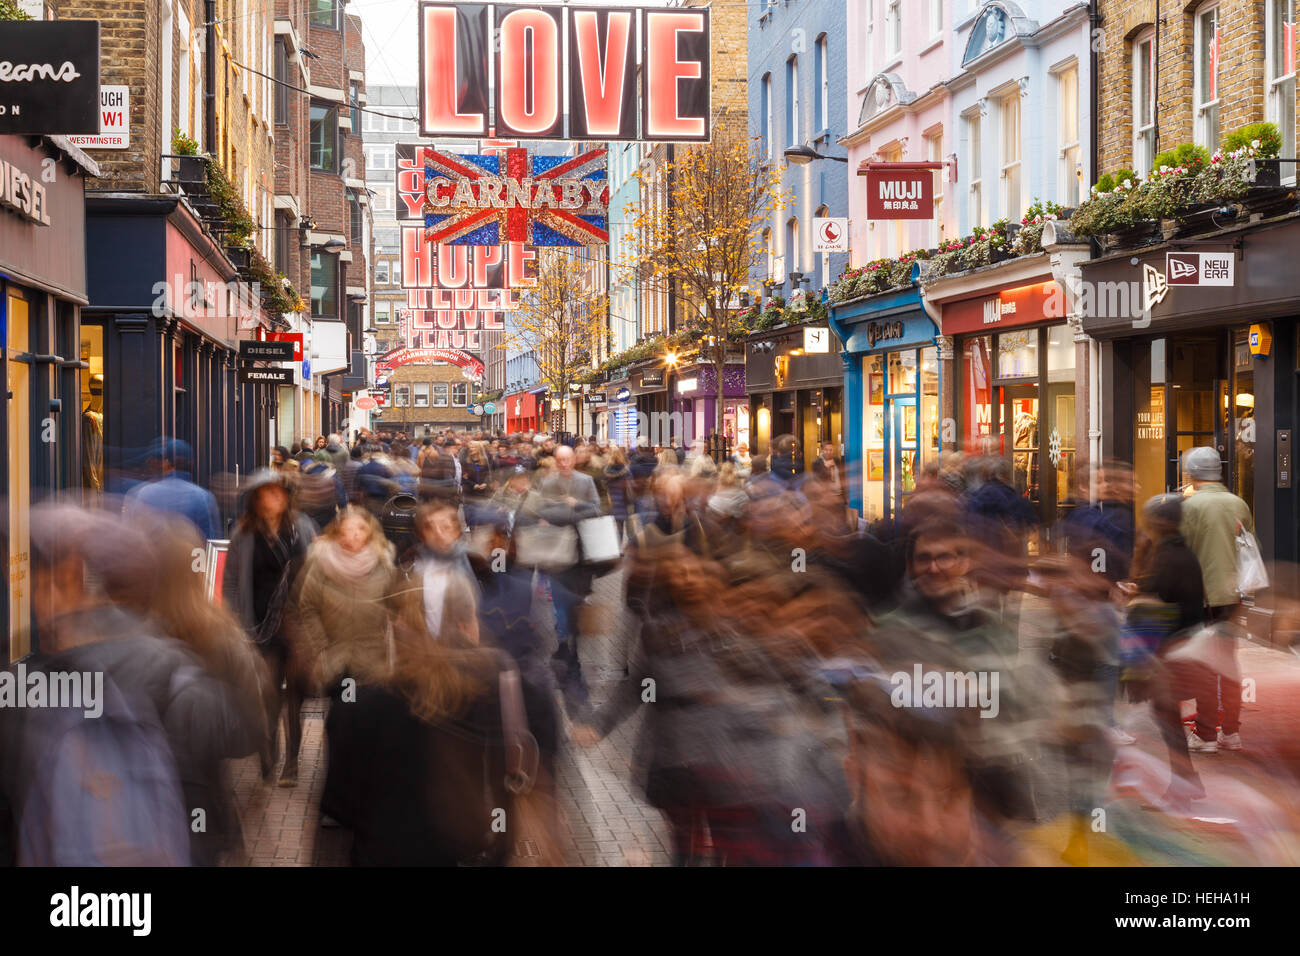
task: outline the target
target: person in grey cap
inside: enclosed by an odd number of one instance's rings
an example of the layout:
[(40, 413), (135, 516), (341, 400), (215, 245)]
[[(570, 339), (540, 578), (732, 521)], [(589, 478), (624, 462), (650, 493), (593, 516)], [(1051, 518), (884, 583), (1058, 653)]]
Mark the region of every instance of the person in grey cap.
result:
[[(1192, 492), (1184, 503), (1181, 522), (1181, 534), (1197, 557), (1203, 575), (1209, 619), (1223, 622), (1230, 618), (1241, 598), (1237, 590), (1237, 553), (1236, 538), (1239, 528), (1254, 533), (1253, 519), (1247, 503), (1222, 485), (1222, 462), (1215, 447), (1204, 446), (1189, 449), (1183, 456), (1183, 469), (1192, 486)], [(1217, 739), (1206, 740), (1196, 733), (1188, 744), (1193, 752), (1213, 753), (1221, 747), (1231, 750), (1241, 750), (1239, 731), (1241, 688), (1235, 665), (1235, 638), (1225, 631), (1219, 639), (1232, 646), (1223, 648), (1234, 664), (1229, 674), (1221, 675), (1222, 723)], [(1213, 713), (1200, 706), (1214, 701), (1198, 702), (1198, 716), (1205, 715), (1207, 724), (1198, 726), (1202, 731), (1213, 726)]]

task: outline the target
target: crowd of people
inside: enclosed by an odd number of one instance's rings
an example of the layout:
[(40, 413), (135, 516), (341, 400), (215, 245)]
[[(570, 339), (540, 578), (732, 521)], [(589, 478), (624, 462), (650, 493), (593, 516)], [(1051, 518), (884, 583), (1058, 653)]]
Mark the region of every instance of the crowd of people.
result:
[[(39, 505), (31, 515), (33, 605), (39, 650), (23, 663), (29, 673), (106, 675), (101, 719), (64, 708), (0, 709), (0, 858), (16, 864), (238, 863), (243, 845), (229, 762), (257, 755), (266, 786), (297, 786), (305, 699), (328, 697), (322, 824), (348, 828), (356, 865), (486, 865), (510, 863), (524, 840), (550, 863), (566, 862), (556, 780), (564, 747), (592, 748), (630, 719), (638, 722), (632, 768), (640, 796), (664, 815), (677, 865), (889, 865), (1204, 861), (1240, 851), (1242, 862), (1296, 863), (1297, 847), (1285, 800), (1258, 793), (1247, 849), (1208, 851), (1182, 827), (1207, 794), (1196, 761), (1243, 744), (1238, 642), (1240, 540), (1254, 531), (1249, 507), (1223, 485), (1217, 450), (1188, 451), (1186, 490), (1143, 499), (1129, 467), (1113, 461), (1080, 476), (1080, 493), (1048, 535), (1001, 458), (952, 455), (925, 473), (895, 519), (868, 524), (847, 510), (848, 473), (828, 443), (807, 466), (793, 436), (775, 438), (766, 454), (711, 455), (703, 442), (627, 448), (590, 438), (449, 431), (422, 438), (366, 431), (275, 448), (270, 468), (210, 493), (185, 479), (183, 446), (164, 442), (151, 476), (116, 506)], [(594, 698), (582, 666), (586, 641), (615, 626), (629, 649), (613, 693)], [(1136, 812), (1098, 831), (1095, 812), (1125, 796)], [(205, 539), (229, 540), (219, 575), (203, 563)]]

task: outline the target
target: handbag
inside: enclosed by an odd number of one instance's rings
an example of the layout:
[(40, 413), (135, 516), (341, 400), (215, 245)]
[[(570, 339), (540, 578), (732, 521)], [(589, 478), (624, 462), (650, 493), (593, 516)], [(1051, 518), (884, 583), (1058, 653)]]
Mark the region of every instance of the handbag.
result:
[(1242, 595), (1252, 594), (1259, 590), (1267, 589), (1270, 585), (1268, 573), (1255, 536), (1244, 528), (1238, 520), (1236, 537), (1237, 553), (1237, 592)]
[(621, 553), (617, 521), (611, 514), (582, 520), (576, 525), (581, 546), (583, 564), (598, 564), (617, 561)]
[(517, 527), (515, 531), (516, 553), (518, 562), (525, 566), (534, 567), (545, 572), (564, 570), (578, 563), (578, 534), (572, 526), (556, 526), (542, 523)]

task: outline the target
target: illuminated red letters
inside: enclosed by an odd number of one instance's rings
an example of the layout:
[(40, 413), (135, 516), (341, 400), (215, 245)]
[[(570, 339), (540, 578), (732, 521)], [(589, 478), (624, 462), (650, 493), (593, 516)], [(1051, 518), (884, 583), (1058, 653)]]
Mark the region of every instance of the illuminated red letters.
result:
[[(663, 141), (707, 141), (710, 136), (710, 76), (709, 13), (707, 9), (630, 8), (449, 2), (445, 0), (420, 0), (420, 108), (422, 137), (482, 136), (527, 139), (579, 139)], [(637, 36), (641, 36), (642, 100), (637, 102)]]

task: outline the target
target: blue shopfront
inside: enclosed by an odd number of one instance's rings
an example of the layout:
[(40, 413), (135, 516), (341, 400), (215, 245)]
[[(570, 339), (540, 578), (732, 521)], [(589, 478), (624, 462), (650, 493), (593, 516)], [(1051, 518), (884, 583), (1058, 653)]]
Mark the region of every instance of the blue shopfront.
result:
[(896, 517), (929, 462), (938, 462), (940, 447), (940, 368), (935, 341), (937, 328), (924, 309), (917, 286), (832, 305), (829, 323), (842, 344), (841, 358), (844, 371), (844, 428), (849, 481), (849, 505), (869, 522)]

